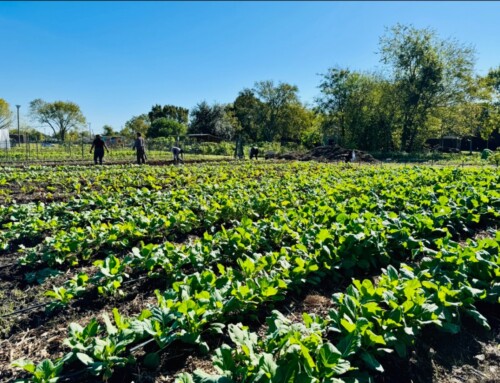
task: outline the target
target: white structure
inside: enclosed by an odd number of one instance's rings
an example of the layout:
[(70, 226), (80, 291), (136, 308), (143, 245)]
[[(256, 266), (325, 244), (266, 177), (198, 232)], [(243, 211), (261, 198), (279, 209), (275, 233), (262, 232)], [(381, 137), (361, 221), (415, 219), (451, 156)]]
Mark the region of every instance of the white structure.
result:
[(0, 149), (10, 149), (10, 143), (9, 130), (7, 129), (0, 129)]

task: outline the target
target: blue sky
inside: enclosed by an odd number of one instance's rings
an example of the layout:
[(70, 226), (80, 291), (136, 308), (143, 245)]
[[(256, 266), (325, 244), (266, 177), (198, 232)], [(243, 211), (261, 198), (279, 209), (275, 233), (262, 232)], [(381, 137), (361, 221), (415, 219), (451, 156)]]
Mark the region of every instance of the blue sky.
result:
[(379, 39), (386, 29), (398, 23), (434, 28), (441, 38), (456, 38), (460, 43), (473, 45), (477, 52), (476, 71), (481, 74), (500, 65), (500, 2), (461, 1), (427, 2), (368, 1), (356, 2), (317, 2), (309, 1), (251, 2), (162, 2), (158, 1), (66, 2), (1, 2), (0, 6), (0, 31), (3, 53), (0, 62), (0, 97), (6, 100), (15, 111), (15, 104), (20, 104), (21, 120), (30, 124), (27, 114), (29, 102), (37, 98), (50, 102), (58, 100), (73, 101), (80, 106), (94, 133), (101, 133), (103, 125), (108, 124), (118, 130), (133, 116), (148, 112), (154, 104), (173, 104), (191, 109), (201, 101), (225, 103), (232, 102), (243, 88), (252, 88), (256, 81), (270, 80), (298, 85), (301, 101), (312, 104), (318, 94), (319, 74), (336, 65), (357, 70), (382, 69), (377, 52)]

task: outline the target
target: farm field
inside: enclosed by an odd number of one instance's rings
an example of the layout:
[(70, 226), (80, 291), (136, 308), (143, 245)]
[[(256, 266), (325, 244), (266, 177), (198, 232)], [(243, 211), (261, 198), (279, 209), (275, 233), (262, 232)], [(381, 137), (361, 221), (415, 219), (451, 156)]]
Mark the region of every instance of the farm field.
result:
[[(86, 144), (83, 148), (73, 144), (73, 149), (60, 147), (37, 149), (40, 145), (35, 146), (32, 144), (30, 148), (22, 145), (6, 150), (0, 150), (0, 162), (10, 167), (23, 166), (35, 166), (39, 165), (50, 166), (60, 166), (64, 165), (81, 166), (86, 166), (94, 163), (93, 158), (93, 154), (89, 153), (90, 144)], [(136, 161), (136, 153), (129, 147), (125, 148), (121, 147), (113, 147), (104, 157), (103, 164), (134, 164)], [(165, 147), (161, 150), (153, 149), (147, 151), (147, 160), (148, 164), (173, 164), (172, 152)], [(190, 153), (184, 153), (184, 159), (188, 162), (192, 162), (218, 160), (227, 160), (232, 158), (232, 156), (218, 155), (214, 154)]]
[[(60, 166), (4, 167), (0, 171), (0, 381), (24, 380), (38, 382), (66, 381), (153, 382), (371, 382), (432, 381), (447, 371), (429, 369), (425, 345), (432, 346), (432, 353), (452, 352), (438, 345), (457, 338), (469, 354), (473, 348), (461, 334), (473, 332), (492, 347), (493, 362), (483, 370), (473, 369), (484, 382), (500, 374), (498, 344), (500, 289), (500, 171), (493, 167), (476, 167), (327, 164), (312, 162), (221, 162), (170, 166), (111, 165), (106, 167)], [(409, 365), (418, 372), (403, 374)]]

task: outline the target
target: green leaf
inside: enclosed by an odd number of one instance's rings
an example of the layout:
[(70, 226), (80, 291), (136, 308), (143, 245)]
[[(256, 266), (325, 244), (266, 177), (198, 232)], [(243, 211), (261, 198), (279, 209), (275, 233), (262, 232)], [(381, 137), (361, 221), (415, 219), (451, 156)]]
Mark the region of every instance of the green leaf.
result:
[(452, 334), (456, 334), (460, 332), (460, 326), (449, 322), (444, 322), (442, 326), (442, 328), (443, 330)]
[(342, 359), (340, 359), (336, 365), (332, 367), (332, 371), (337, 375), (342, 375), (346, 373), (350, 370), (351, 366), (349, 361)]
[(305, 359), (307, 363), (308, 367), (312, 369), (316, 367), (316, 365), (310, 353), (308, 348), (302, 344), (300, 344), (301, 352), (302, 355)]
[(391, 265), (390, 264), (387, 268), (387, 274), (391, 282), (393, 281), (397, 281), (399, 278), (399, 276), (397, 270)]
[(216, 375), (211, 375), (204, 372), (200, 370), (196, 370), (194, 373), (194, 382), (197, 383), (235, 383), (229, 378), (224, 376)]
[(357, 353), (361, 346), (361, 336), (354, 332), (341, 339), (337, 346), (338, 350), (342, 353), (342, 357), (346, 358), (347, 357), (356, 353)]
[(148, 353), (144, 358), (144, 364), (147, 368), (154, 369), (160, 365), (160, 358), (158, 354), (159, 353), (154, 352), (152, 353)]
[(183, 372), (177, 376), (174, 383), (195, 383), (191, 375), (187, 373)]
[(12, 361), (12, 366), (21, 368), (28, 372), (33, 373), (34, 373), (36, 367), (34, 363), (28, 360), (22, 359), (20, 359), (13, 362)]
[(371, 330), (367, 329), (369, 330), (366, 330), (366, 334), (367, 334), (369, 338), (372, 343), (377, 344), (386, 345), (386, 343), (383, 337), (383, 336), (375, 334)]
[(108, 334), (113, 335), (111, 334), (115, 334), (119, 331), (118, 330), (111, 322), (109, 316), (105, 313), (104, 312), (103, 317), (106, 326), (106, 330)]
[(366, 352), (362, 352), (360, 356), (361, 358), (367, 365), (369, 367), (380, 372), (384, 372), (382, 365), (377, 361), (373, 355), (365, 351)]
[(340, 214), (336, 217), (336, 222), (341, 223), (343, 223), (349, 218), (347, 214), (342, 213)]
[(356, 320), (357, 304), (357, 300), (349, 295), (345, 295), (344, 300), (344, 307), (345, 307), (348, 314), (353, 321)]
[(83, 364), (88, 365), (89, 365), (95, 361), (88, 355), (83, 353), (78, 352), (77, 354), (76, 352), (76, 356)]
[(489, 330), (491, 329), (490, 325), (489, 325), (487, 320), (481, 313), (476, 310), (472, 309), (467, 309), (466, 312), (466, 314), (470, 316), (478, 323), (485, 328)]
[(407, 348), (404, 342), (400, 341), (396, 341), (393, 345), (399, 357), (404, 358), (406, 358), (407, 354)]
[(337, 363), (341, 356), (341, 352), (330, 343), (326, 343), (321, 346), (319, 353), (319, 360), (324, 367), (329, 368), (333, 368)]
[(356, 324), (349, 322), (347, 319), (343, 318), (342, 318), (340, 322), (341, 325), (346, 329), (348, 333), (351, 333), (355, 331), (356, 329)]
[(265, 353), (260, 357), (259, 361), (259, 365), (260, 369), (264, 374), (270, 380), (275, 376), (277, 368), (277, 365), (273, 358), (271, 354), (267, 353)]
[(321, 229), (317, 236), (317, 239), (320, 243), (325, 241), (326, 239), (331, 238), (331, 236), (328, 230), (324, 229)]

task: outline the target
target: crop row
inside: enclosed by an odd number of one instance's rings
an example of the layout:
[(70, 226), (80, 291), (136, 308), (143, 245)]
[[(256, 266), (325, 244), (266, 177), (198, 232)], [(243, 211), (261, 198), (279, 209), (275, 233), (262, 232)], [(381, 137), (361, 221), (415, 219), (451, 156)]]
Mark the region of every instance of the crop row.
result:
[(395, 352), (400, 358), (406, 358), (408, 348), (414, 346), (424, 326), (433, 326), (453, 334), (459, 332), (461, 327), (461, 316), (466, 315), (473, 318), (484, 327), (489, 328), (486, 318), (475, 308), (477, 301), (485, 301), (500, 304), (500, 257), (499, 252), (500, 234), (495, 239), (485, 239), (477, 242), (469, 241), (464, 248), (446, 239), (437, 241), (440, 250), (426, 257), (416, 266), (402, 264), (398, 272), (392, 265), (386, 269), (375, 285), (368, 279), (361, 281), (355, 279), (344, 293), (335, 293), (332, 298), (334, 307), (326, 317), (303, 314), (302, 322), (294, 323), (275, 310), (267, 320), (268, 326), (265, 336), (261, 339), (241, 323), (227, 325), (232, 345), (225, 344), (216, 350), (212, 362), (218, 373), (212, 376), (199, 369), (193, 374), (184, 373), (178, 376), (176, 383), (192, 383), (241, 382), (250, 383), (327, 382), (336, 383), (362, 381), (369, 381), (374, 372), (384, 372), (381, 361), (388, 354)]
[[(0, 201), (5, 200), (9, 202), (14, 202), (17, 195), (25, 198), (31, 194), (50, 193), (65, 193), (69, 199), (72, 194), (78, 194), (86, 192), (97, 191), (104, 193), (116, 192), (121, 193), (134, 193), (136, 189), (146, 188), (150, 190), (158, 190), (182, 187), (187, 183), (204, 183), (208, 180), (231, 176), (233, 172), (231, 165), (201, 164), (195, 167), (132, 167), (128, 165), (117, 165), (93, 168), (77, 166), (61, 166), (51, 167), (35, 166), (22, 169), (10, 168), (0, 169)], [(255, 170), (249, 174), (244, 172), (237, 171), (239, 178), (245, 180), (249, 175), (254, 176), (259, 171)], [(268, 175), (263, 166), (260, 165), (260, 173)]]
[[(15, 204), (0, 207), (0, 221), (2, 238), (0, 247), (8, 251), (10, 243), (14, 240), (21, 243), (26, 240), (33, 241), (33, 237), (40, 238), (48, 236), (57, 231), (67, 231), (73, 228), (83, 228), (91, 224), (108, 223), (122, 223), (134, 215), (153, 215), (157, 212), (164, 212), (175, 209), (179, 210), (183, 207), (196, 209), (202, 213), (212, 205), (223, 204), (227, 201), (242, 199), (255, 189), (255, 181), (240, 179), (238, 183), (227, 184), (223, 182), (227, 174), (222, 174), (208, 181), (200, 175), (189, 175), (185, 177), (178, 176), (176, 181), (168, 180), (169, 188), (161, 191), (143, 186), (139, 189), (124, 185), (116, 191), (102, 192), (87, 192), (78, 194), (68, 202)], [(162, 183), (160, 178), (156, 183)]]
[[(282, 246), (298, 245), (300, 237), (316, 224), (335, 240), (328, 244), (329, 251), (337, 251), (347, 271), (354, 265), (360, 269), (368, 269), (376, 264), (377, 257), (385, 256), (385, 264), (403, 252), (418, 249), (434, 237), (446, 235), (441, 228), (445, 226), (454, 231), (461, 227), (466, 227), (482, 220), (499, 218), (495, 211), (481, 206), (463, 208), (450, 199), (438, 201), (432, 206), (421, 206), (416, 210), (416, 201), (409, 200), (397, 213), (374, 208), (367, 202), (363, 203), (355, 199), (345, 200), (338, 204), (339, 195), (322, 193), (320, 189), (313, 193), (302, 195), (308, 202), (304, 203), (288, 195), (284, 200), (275, 199), (272, 206), (265, 209), (275, 211), (267, 217), (254, 222), (246, 218), (229, 230), (222, 230), (212, 235), (206, 234), (200, 239), (183, 246), (176, 246), (169, 242), (159, 245), (147, 244), (135, 249), (121, 260), (112, 254), (94, 263), (99, 270), (92, 278), (85, 274), (79, 274), (61, 286), (49, 291), (48, 295), (56, 299), (52, 306), (58, 306), (69, 303), (72, 298), (84, 295), (90, 285), (97, 286), (99, 292), (107, 295), (117, 293), (121, 285), (129, 276), (129, 271), (144, 272), (154, 276), (161, 275), (172, 283), (182, 277), (185, 270), (200, 271), (217, 263), (231, 264), (237, 257), (270, 251), (279, 251)], [(379, 203), (386, 205), (394, 202), (379, 199)], [(488, 198), (486, 193), (479, 198)], [(279, 210), (278, 205), (287, 205)], [(464, 197), (457, 194), (457, 200)], [(260, 201), (254, 206), (262, 206)]]
[[(241, 186), (211, 189), (212, 195), (201, 185), (195, 194), (191, 188), (159, 193), (143, 192), (122, 201), (118, 199), (99, 197), (72, 202), (82, 210), (82, 204), (99, 207), (78, 217), (85, 217), (97, 210), (103, 214), (107, 224), (91, 225), (85, 231), (71, 223), (69, 231), (60, 230), (57, 236), (47, 238), (42, 245), (28, 250), (30, 256), (21, 260), (33, 263), (41, 259), (50, 265), (71, 260), (76, 264), (81, 256), (85, 259), (108, 244), (109, 250), (127, 249), (134, 240), (141, 239), (163, 238), (167, 229), (188, 232), (194, 228), (206, 229), (222, 218), (226, 220), (239, 218), (246, 214), (257, 217), (271, 215), (273, 211), (302, 204), (304, 200), (326, 227), (331, 224), (332, 218), (364, 215), (365, 221), (339, 231), (359, 240), (373, 232), (383, 239), (389, 235), (385, 233), (384, 223), (398, 216), (404, 220), (389, 230), (399, 236), (392, 242), (401, 244), (401, 248), (415, 235), (422, 237), (439, 231), (442, 226), (447, 226), (454, 231), (479, 221), (481, 217), (490, 214), (494, 219), (497, 205), (495, 191), (483, 188), (488, 184), (474, 177), (469, 184), (467, 179), (449, 190), (448, 197), (443, 197), (443, 191), (428, 193), (429, 184), (424, 175), (414, 172), (412, 178), (419, 177), (421, 188), (399, 185), (388, 194), (380, 177), (366, 180), (358, 176), (353, 182), (341, 184), (335, 188), (329, 187), (332, 178), (310, 177), (305, 180), (262, 182), (258, 184), (263, 189), (256, 189), (255, 183)], [(188, 247), (179, 251), (189, 255), (180, 258), (178, 248), (167, 242), (168, 252), (164, 248), (148, 257), (139, 257), (128, 256), (122, 261), (112, 253), (104, 259), (96, 262), (100, 272), (90, 279), (88, 275), (79, 275), (67, 282), (65, 286), (55, 287), (48, 295), (57, 299), (54, 305), (65, 304), (75, 297), (84, 293), (88, 284), (97, 285), (104, 294), (115, 293), (128, 274), (127, 270), (152, 272), (156, 268), (164, 269), (170, 280), (174, 280), (177, 273), (189, 263), (206, 266), (206, 255), (199, 257), (195, 264), (193, 254), (201, 253)], [(76, 214), (68, 208), (69, 203), (63, 203), (63, 207), (41, 210), (64, 214), (59, 221), (72, 222), (65, 215)], [(160, 214), (160, 210), (168, 213), (169, 207), (182, 207), (180, 212), (172, 211), (168, 217)], [(30, 221), (25, 215), (23, 222), (15, 227), (31, 228)], [(383, 249), (387, 242), (382, 240), (374, 248)], [(301, 219), (311, 222), (319, 219), (307, 216)], [(260, 245), (254, 245), (250, 251), (261, 251)], [(230, 253), (221, 255), (225, 259), (233, 259)], [(267, 239), (260, 244), (272, 244), (273, 240)], [(399, 212), (385, 212), (388, 207)], [(262, 190), (267, 190), (271, 196), (263, 195)], [(356, 181), (362, 185), (354, 190)], [(218, 248), (217, 242), (208, 248)], [(374, 213), (373, 217), (367, 215), (368, 210)], [(128, 218), (127, 222), (121, 222), (124, 216)], [(142, 214), (146, 210), (150, 212), (147, 216)], [(177, 265), (174, 260), (184, 260)], [(405, 204), (399, 203), (406, 196)], [(358, 195), (348, 199), (349, 194)], [(120, 222), (112, 225), (113, 219)], [(361, 246), (357, 250), (366, 251)], [(477, 190), (470, 192), (475, 185)], [(228, 252), (235, 250), (228, 247)], [(362, 260), (361, 265), (368, 261)]]
[[(234, 259), (245, 235), (254, 241), (246, 247), (249, 254), (271, 249), (283, 240), (283, 233), (262, 239), (256, 233), (268, 224), (265, 220), (257, 231), (245, 233), (245, 228), (237, 226), (235, 230), (216, 236), (212, 242), (202, 241), (180, 248), (168, 242), (162, 246), (144, 245), (142, 249), (120, 260), (112, 252), (131, 247), (134, 239), (164, 238), (166, 229), (188, 232), (194, 228), (208, 228), (222, 217), (226, 220), (237, 219), (245, 214), (256, 217), (268, 215), (277, 210), (305, 204), (311, 211), (300, 218), (281, 221), (278, 210), (275, 227), (289, 228), (291, 232), (297, 229), (297, 222), (318, 222), (327, 227), (333, 222), (360, 217), (351, 224), (338, 229), (336, 234), (340, 241), (334, 245), (345, 249), (344, 263), (352, 262), (367, 268), (371, 258), (355, 259), (356, 252), (371, 254), (374, 248), (381, 253), (385, 249), (402, 249), (419, 243), (413, 238), (436, 235), (443, 225), (454, 231), (479, 221), (483, 217), (497, 218), (498, 194), (494, 189), (487, 189), (492, 184), (479, 177), (460, 177), (465, 180), (455, 185), (447, 177), (457, 178), (454, 173), (439, 172), (440, 181), (447, 182), (447, 191), (437, 188), (442, 183), (430, 181), (435, 172), (424, 174), (418, 170), (405, 174), (410, 182), (406, 185), (396, 184), (392, 178), (400, 176), (395, 172), (368, 178), (363, 173), (350, 182), (337, 183), (334, 187), (329, 187), (333, 178), (312, 177), (295, 179), (290, 181), (258, 182), (262, 189), (256, 189), (255, 183), (240, 186), (227, 182), (225, 188), (202, 184), (198, 193), (185, 189), (161, 192), (138, 191), (136, 195), (123, 200), (99, 195), (66, 203), (51, 204), (45, 210), (42, 205), (29, 204), (37, 214), (53, 213), (52, 220), (61, 214), (60, 222), (66, 222), (70, 230), (59, 229), (57, 236), (47, 238), (42, 245), (27, 250), (29, 255), (21, 260), (33, 263), (42, 260), (51, 265), (69, 261), (77, 264), (79, 257), (87, 258), (108, 245), (110, 254), (103, 260), (95, 261), (99, 271), (92, 277), (80, 274), (46, 294), (56, 299), (50, 307), (68, 303), (74, 298), (85, 294), (89, 285), (97, 286), (100, 293), (115, 294), (129, 273), (163, 271), (169, 281), (177, 280), (182, 270), (190, 266), (201, 269), (220, 259), (229, 260)], [(31, 221), (45, 222), (38, 216), (31, 220), (23, 211), (23, 217), (12, 217), (19, 223), (15, 227), (24, 229), (33, 236)], [(96, 210), (108, 224), (89, 225), (84, 231), (79, 226)], [(159, 214), (159, 208), (167, 212), (169, 207), (181, 208), (180, 212), (171, 212), (168, 217)], [(197, 216), (188, 208), (204, 212), (203, 217)], [(200, 251), (200, 242), (203, 249), (209, 249), (210, 255)], [(395, 184), (389, 194), (387, 186), (391, 183)], [(223, 243), (230, 236), (232, 244)], [(69, 216), (81, 217), (73, 222)], [(146, 210), (150, 212), (149, 216), (141, 215)], [(263, 190), (270, 192), (269, 196), (263, 194)], [(354, 260), (348, 260), (349, 251)], [(114, 218), (119, 222), (112, 224)], [(400, 203), (406, 196), (405, 203)]]
[[(235, 175), (216, 178), (206, 183), (191, 183), (182, 188), (163, 191), (136, 190), (134, 195), (118, 197), (112, 193), (105, 195), (89, 194), (65, 203), (13, 205), (0, 210), (0, 220), (2, 224), (0, 248), (8, 249), (13, 240), (19, 242), (45, 239), (42, 244), (25, 250), (24, 263), (31, 264), (41, 260), (50, 265), (60, 264), (65, 262), (78, 263), (80, 253), (84, 259), (88, 258), (104, 244), (125, 248), (138, 241), (164, 237), (176, 229), (170, 226), (187, 226), (178, 228), (180, 233), (189, 232), (194, 227), (207, 229), (215, 223), (211, 216), (220, 213), (226, 220), (252, 214), (252, 207), (247, 204), (252, 195), (262, 199), (294, 193), (299, 200), (318, 190), (317, 185), (337, 196), (336, 204), (347, 198), (370, 201), (370, 211), (385, 210), (397, 211), (410, 205), (417, 206), (416, 202), (424, 206), (432, 206), (437, 199), (442, 209), (447, 210), (458, 206), (471, 209), (486, 205), (493, 209), (499, 197), (493, 186), (497, 183), (494, 173), (479, 175), (475, 173), (467, 173), (442, 188), (439, 178), (447, 175), (443, 172), (437, 176), (431, 173), (414, 172), (408, 180), (395, 182), (395, 176), (401, 177), (400, 172), (385, 173), (376, 177), (361, 172), (350, 174), (355, 178), (350, 182), (345, 182), (338, 171), (326, 175), (313, 173), (308, 181), (295, 178), (285, 183), (272, 177), (273, 182), (235, 181)], [(262, 205), (262, 201), (252, 201), (253, 206)], [(342, 180), (339, 188), (331, 185)], [(124, 243), (118, 242), (117, 237), (124, 238)], [(301, 169), (303, 175), (311, 168)], [(241, 211), (232, 215), (235, 209)], [(221, 179), (226, 183), (217, 184)], [(258, 209), (257, 214), (264, 214)]]
[[(329, 250), (337, 248), (333, 242), (335, 234), (327, 231), (320, 225), (315, 224), (306, 228), (301, 234), (297, 244), (282, 247), (279, 252), (255, 253), (251, 256), (245, 254), (236, 259), (233, 266), (216, 265), (216, 270), (207, 270), (186, 275), (163, 293), (157, 292), (158, 305), (142, 312), (140, 316), (133, 318), (123, 318), (115, 309), (114, 314), (115, 324), (105, 318), (107, 325), (105, 330), (94, 320), (84, 328), (75, 324), (70, 325), (70, 338), (64, 343), (73, 349), (55, 365), (82, 363), (89, 366), (92, 372), (108, 378), (115, 368), (133, 362), (132, 355), (127, 350), (134, 344), (150, 337), (155, 339), (159, 349), (166, 347), (174, 340), (181, 340), (188, 343), (195, 343), (206, 349), (207, 347), (201, 336), (208, 331), (221, 331), (225, 323), (232, 314), (250, 312), (260, 307), (263, 303), (283, 298), (287, 291), (302, 284), (314, 274), (332, 269), (337, 276), (358, 264), (355, 259), (347, 263), (340, 257), (343, 253)], [(379, 262), (375, 254), (363, 253), (367, 258)], [(280, 222), (278, 227), (286, 227), (286, 222)], [(148, 359), (155, 359), (155, 355), (149, 355)], [(259, 233), (266, 230), (257, 230), (254, 234)], [(382, 263), (385, 257), (383, 253)]]

